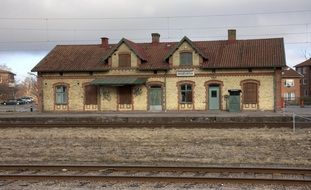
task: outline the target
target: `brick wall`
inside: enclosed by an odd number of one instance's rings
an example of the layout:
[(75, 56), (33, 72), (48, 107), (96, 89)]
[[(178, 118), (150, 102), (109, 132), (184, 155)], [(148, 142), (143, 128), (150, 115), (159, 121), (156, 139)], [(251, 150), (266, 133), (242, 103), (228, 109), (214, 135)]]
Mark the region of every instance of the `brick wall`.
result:
[[(176, 77), (176, 72), (174, 75), (175, 69), (169, 73), (165, 80), (163, 72), (157, 75), (151, 74), (147, 74), (144, 76), (149, 76), (148, 82), (153, 82), (157, 81), (164, 82), (166, 79), (166, 95), (164, 95), (163, 100), (166, 96), (166, 105), (162, 105), (168, 110), (171, 111), (180, 110), (180, 106), (178, 103), (178, 87), (177, 83), (183, 81), (190, 81), (194, 82), (194, 104), (184, 109), (206, 110), (207, 106), (207, 97), (205, 83), (207, 81), (213, 80), (222, 81), (223, 85), (221, 89), (221, 100), (222, 110), (226, 110), (226, 104), (224, 96), (228, 94), (228, 89), (242, 89), (239, 83), (243, 80), (252, 79), (260, 82), (259, 89), (259, 103), (258, 108), (261, 110), (273, 110), (274, 108), (273, 72), (265, 72), (261, 75), (259, 72), (249, 73), (244, 72), (239, 74), (233, 74), (234, 72), (227, 74), (221, 73), (219, 75), (202, 74), (204, 71), (194, 70), (199, 74), (194, 77)], [(107, 75), (102, 73), (95, 76), (91, 76), (72, 74), (64, 74), (64, 76), (53, 76), (42, 78), (44, 111), (52, 111), (55, 109), (54, 102), (54, 90), (53, 85), (60, 82), (69, 84), (69, 92), (68, 111), (84, 111), (84, 93), (83, 84), (91, 81), (98, 77)], [(117, 110), (117, 87), (100, 87), (99, 94), (99, 111), (113, 111)], [(134, 110), (148, 110), (147, 101), (148, 94), (146, 85), (144, 85), (133, 87), (135, 88), (139, 87), (141, 91), (137, 94), (133, 94)], [(132, 71), (132, 75), (136, 75), (136, 71)], [(113, 71), (111, 72), (115, 73), (118, 71)], [(247, 108), (251, 110), (255, 108)], [(123, 73), (121, 70), (119, 74)]]

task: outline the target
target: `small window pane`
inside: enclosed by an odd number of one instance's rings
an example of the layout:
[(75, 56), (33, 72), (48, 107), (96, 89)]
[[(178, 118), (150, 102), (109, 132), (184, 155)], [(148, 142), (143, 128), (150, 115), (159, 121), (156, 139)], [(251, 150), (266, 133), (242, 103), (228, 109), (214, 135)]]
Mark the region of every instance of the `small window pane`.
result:
[(212, 90), (211, 93), (211, 97), (217, 98), (217, 91)]
[(192, 65), (192, 52), (183, 52), (181, 53), (180, 54), (180, 65)]

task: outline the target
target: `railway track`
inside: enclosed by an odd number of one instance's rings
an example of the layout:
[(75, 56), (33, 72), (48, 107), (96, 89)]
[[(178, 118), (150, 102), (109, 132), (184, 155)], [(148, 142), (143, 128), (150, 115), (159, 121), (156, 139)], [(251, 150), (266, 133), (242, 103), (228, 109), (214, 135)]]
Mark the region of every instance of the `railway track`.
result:
[(183, 182), (196, 183), (219, 182), (248, 183), (288, 184), (311, 185), (311, 169), (289, 168), (271, 168), (219, 167), (172, 167), (150, 166), (120, 166), (76, 165), (0, 165), (0, 180), (6, 180), (10, 179), (19, 180), (27, 180), (31, 179), (42, 180), (104, 180), (131, 181), (154, 182)]
[[(21, 123), (13, 124), (6, 124), (0, 123), (0, 128), (30, 128), (75, 128), (79, 127), (88, 128), (146, 128), (203, 128), (234, 128), (243, 129), (243, 128), (247, 129), (251, 127), (254, 128), (292, 128), (293, 124), (291, 122), (273, 123), (264, 123), (260, 122), (256, 123), (230, 123), (220, 122), (218, 123), (125, 123), (127, 124), (121, 123), (79, 123), (69, 124), (61, 123), (45, 124), (27, 123), (19, 124)], [(310, 123), (295, 123), (301, 128), (305, 128), (310, 127)]]

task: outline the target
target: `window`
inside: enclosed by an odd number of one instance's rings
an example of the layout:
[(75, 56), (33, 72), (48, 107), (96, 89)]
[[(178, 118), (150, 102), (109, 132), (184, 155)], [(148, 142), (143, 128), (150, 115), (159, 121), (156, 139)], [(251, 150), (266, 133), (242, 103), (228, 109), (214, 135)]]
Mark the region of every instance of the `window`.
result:
[(192, 52), (183, 52), (181, 53), (180, 54), (180, 65), (192, 65)]
[(304, 91), (304, 96), (308, 96), (308, 90), (306, 88)]
[(307, 83), (307, 79), (303, 79), (303, 85), (306, 85)]
[(88, 85), (86, 86), (85, 87), (85, 105), (96, 105), (97, 103), (98, 97), (97, 99), (98, 92), (98, 88), (96, 86), (92, 85)]
[(180, 102), (183, 103), (192, 103), (192, 85), (190, 84), (184, 84), (180, 86), (181, 89), (180, 94), (181, 92), (180, 96), (181, 98)]
[(243, 103), (246, 104), (256, 104), (258, 101), (258, 85), (255, 83), (248, 82), (243, 84)]
[(131, 86), (122, 86), (121, 88), (120, 86), (118, 90), (119, 94), (119, 104), (132, 104), (132, 90)]
[(288, 98), (288, 93), (284, 93), (284, 100), (287, 100)]
[(119, 54), (119, 67), (125, 68), (126, 67), (131, 67), (131, 55), (129, 54)]
[(290, 92), (288, 93), (284, 93), (284, 100), (287, 101), (295, 100), (295, 93), (294, 92)]
[(300, 74), (302, 74), (302, 68), (297, 68), (297, 72)]
[(284, 86), (287, 87), (293, 87), (294, 85), (294, 80), (292, 79), (285, 79)]
[(307, 67), (303, 67), (303, 74), (306, 74), (307, 72)]
[(60, 86), (56, 86), (55, 93), (56, 93), (55, 96), (55, 100), (56, 104), (67, 104), (68, 96), (67, 91), (68, 91), (66, 86), (62, 85), (58, 85)]
[(217, 91), (216, 90), (212, 90), (211, 93), (211, 97), (213, 98), (217, 98)]

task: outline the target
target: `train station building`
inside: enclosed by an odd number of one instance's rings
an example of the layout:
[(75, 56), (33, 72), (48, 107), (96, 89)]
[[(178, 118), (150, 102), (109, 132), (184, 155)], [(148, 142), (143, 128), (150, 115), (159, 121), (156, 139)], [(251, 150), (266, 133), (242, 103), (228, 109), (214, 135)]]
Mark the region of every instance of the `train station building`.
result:
[(116, 44), (109, 43), (109, 39), (105, 37), (101, 39), (101, 43), (93, 45), (58, 45), (31, 70), (37, 72), (40, 92), (39, 111), (70, 111), (74, 112), (95, 111), (101, 112), (110, 111), (181, 111), (228, 110), (232, 108), (236, 111), (251, 110), (278, 110), (281, 105), (281, 73), (285, 63), (284, 43), (282, 38), (237, 40), (235, 30), (228, 30), (228, 39), (215, 41), (193, 41), (186, 36), (177, 42), (161, 42), (159, 33), (153, 33), (149, 42), (137, 43), (124, 38)]

